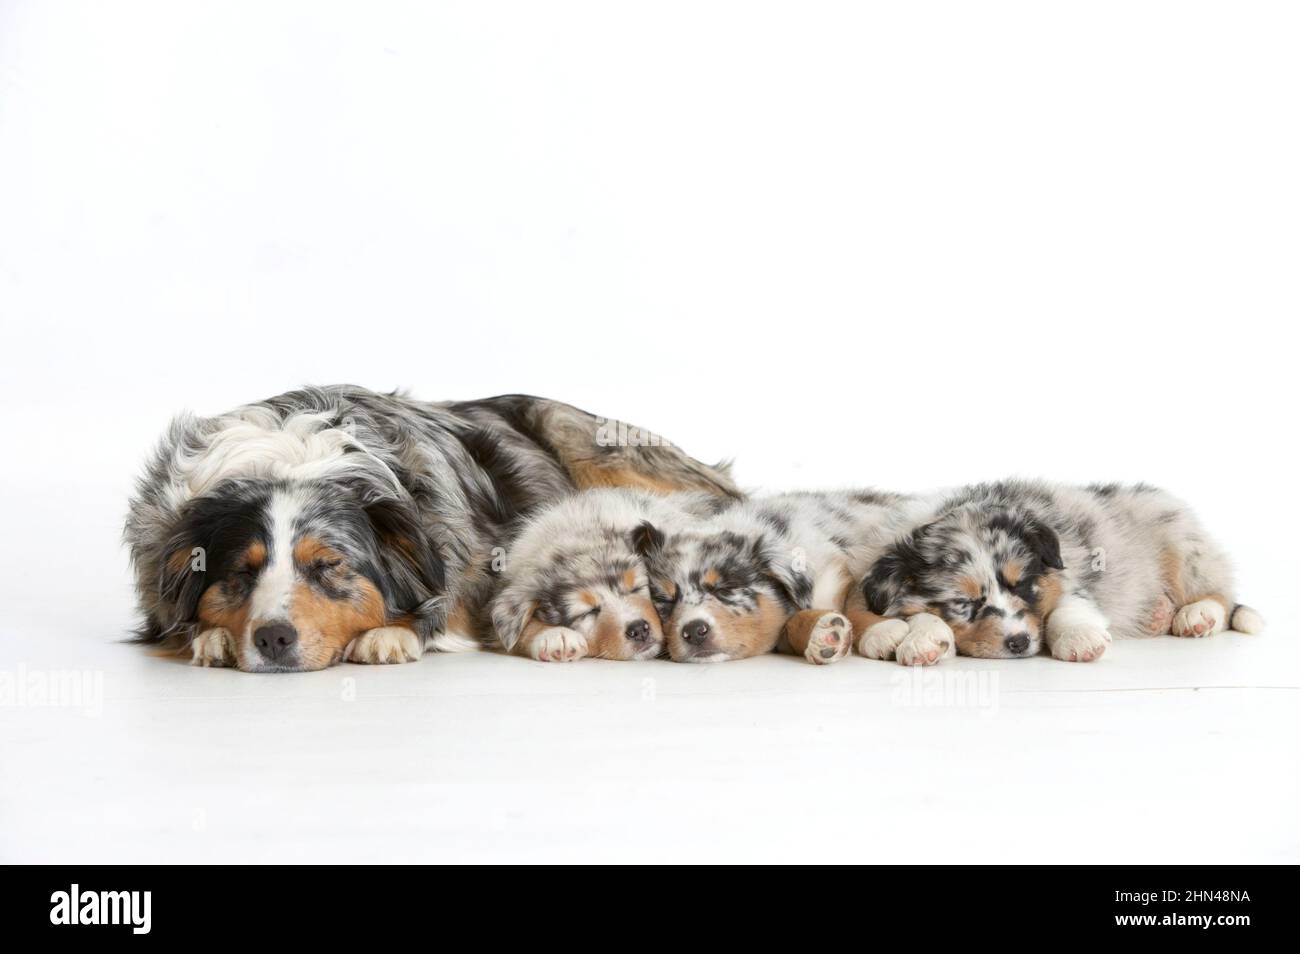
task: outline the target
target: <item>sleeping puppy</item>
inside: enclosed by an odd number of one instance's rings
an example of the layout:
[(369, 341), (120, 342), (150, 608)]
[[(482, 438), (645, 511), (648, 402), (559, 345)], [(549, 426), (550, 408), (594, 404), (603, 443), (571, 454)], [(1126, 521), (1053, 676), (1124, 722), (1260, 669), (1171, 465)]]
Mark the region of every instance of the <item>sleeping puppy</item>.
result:
[[(862, 583), (859, 599), (873, 612), (889, 616), (928, 613), (942, 618), (953, 632), (959, 654), (990, 658), (1015, 658), (1035, 655), (1043, 644), (1056, 659), (1087, 662), (1101, 657), (1114, 636), (1133, 637), (1149, 635), (1206, 636), (1231, 627), (1246, 634), (1261, 630), (1264, 622), (1256, 611), (1235, 602), (1230, 564), (1185, 505), (1163, 491), (1144, 485), (1092, 485), (1081, 488), (1030, 481), (1008, 481), (967, 487), (950, 495), (931, 518), (886, 550)], [(884, 655), (896, 650), (883, 638), (874, 650)]]
[(658, 495), (638, 490), (600, 489), (574, 494), (538, 513), (522, 529), (508, 550), (490, 611), (495, 640), (504, 650), (546, 662), (566, 662), (585, 657), (625, 660), (654, 658), (662, 652), (665, 639), (652, 599), (643, 554), (659, 548), (666, 532), (675, 532), (681, 524), (710, 515), (721, 503), (719, 498), (703, 493)]
[(862, 605), (846, 606), (846, 596), (890, 543), (910, 529), (933, 505), (922, 498), (866, 490), (855, 492), (795, 493), (726, 504), (712, 517), (648, 542), (642, 553), (650, 567), (651, 585), (671, 657), (678, 662), (714, 662), (746, 658), (775, 650), (799, 655), (816, 664), (832, 663), (844, 657), (856, 641), (883, 624), (891, 635), (890, 653), (905, 661), (934, 661), (952, 649), (932, 637), (949, 633), (936, 618), (921, 613), (913, 621), (885, 620)]

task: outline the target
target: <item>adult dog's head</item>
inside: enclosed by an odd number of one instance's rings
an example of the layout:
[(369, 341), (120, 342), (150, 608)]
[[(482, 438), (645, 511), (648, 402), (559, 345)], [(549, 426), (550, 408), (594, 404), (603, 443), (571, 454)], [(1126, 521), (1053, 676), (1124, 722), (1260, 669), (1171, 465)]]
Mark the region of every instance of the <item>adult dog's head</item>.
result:
[(350, 641), (371, 629), (402, 624), (425, 636), (442, 625), (445, 572), (435, 541), (429, 538), (415, 501), (386, 463), (356, 445), (350, 432), (313, 413), (289, 425), (265, 420), (269, 413), (258, 407), (203, 434), (192, 419), (175, 426), (133, 504), (126, 532), (137, 574), (137, 587), (146, 611), (145, 638), (186, 645), (202, 634), (217, 632), (224, 651), (212, 661), (249, 671), (272, 672), (322, 669), (339, 660)]
[(1016, 507), (958, 506), (892, 545), (877, 562), (863, 584), (863, 595), (874, 613), (893, 616), (929, 612), (944, 618), (953, 631), (960, 654), (978, 657), (1011, 658), (1035, 655), (1041, 644), (1044, 621), (1062, 593), (1059, 572), (1064, 569), (1058, 536), (1042, 520)]

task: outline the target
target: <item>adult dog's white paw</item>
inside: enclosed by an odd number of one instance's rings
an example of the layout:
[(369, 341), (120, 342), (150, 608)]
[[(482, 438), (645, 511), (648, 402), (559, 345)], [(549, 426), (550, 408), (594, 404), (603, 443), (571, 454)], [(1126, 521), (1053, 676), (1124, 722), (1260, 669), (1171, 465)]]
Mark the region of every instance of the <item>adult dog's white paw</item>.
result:
[(1173, 635), (1181, 637), (1199, 637), (1211, 635), (1221, 631), (1225, 628), (1226, 614), (1223, 606), (1218, 601), (1206, 599), (1184, 606), (1175, 614), (1171, 629)]
[(895, 657), (900, 664), (909, 666), (918, 665), (931, 665), (954, 652), (955, 638), (950, 627), (940, 618), (929, 613), (918, 613), (908, 619), (908, 632), (896, 648)]
[(575, 630), (559, 627), (551, 627), (536, 634), (529, 647), (529, 654), (536, 660), (546, 662), (568, 662), (577, 660), (587, 655), (588, 647), (586, 638)]
[(844, 657), (852, 646), (852, 634), (851, 627), (846, 617), (839, 613), (825, 613), (814, 623), (804, 655), (807, 660), (816, 664), (827, 664), (836, 662)]
[(190, 646), (192, 654), (190, 664), (205, 667), (216, 667), (233, 666), (235, 662), (234, 640), (226, 628), (214, 628), (199, 633), (192, 641)]
[(1049, 634), (1050, 653), (1057, 659), (1073, 662), (1091, 662), (1101, 657), (1112, 640), (1109, 631), (1087, 623), (1067, 623), (1057, 628)]
[(864, 657), (884, 660), (892, 659), (898, 646), (909, 633), (908, 623), (905, 619), (891, 618), (882, 620), (867, 628), (857, 642), (857, 651)]
[(418, 661), (422, 653), (422, 642), (420, 637), (409, 628), (398, 626), (386, 626), (370, 630), (352, 640), (344, 650), (343, 658), (354, 663), (371, 664), (393, 664)]

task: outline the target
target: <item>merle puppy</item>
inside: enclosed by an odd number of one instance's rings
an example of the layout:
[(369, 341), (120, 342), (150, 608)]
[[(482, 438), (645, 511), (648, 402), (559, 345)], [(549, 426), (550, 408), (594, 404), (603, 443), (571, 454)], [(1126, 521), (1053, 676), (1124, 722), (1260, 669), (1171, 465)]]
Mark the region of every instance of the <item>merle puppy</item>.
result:
[(1043, 646), (1057, 659), (1085, 662), (1101, 657), (1114, 636), (1129, 637), (1148, 635), (1207, 636), (1228, 628), (1251, 634), (1264, 627), (1258, 612), (1237, 603), (1229, 559), (1209, 537), (1188, 507), (1164, 491), (1142, 484), (1073, 486), (1016, 480), (970, 486), (951, 494), (935, 509), (935, 515), (887, 549), (864, 580), (860, 592), (872, 611), (887, 616), (930, 613), (941, 617), (953, 631), (959, 654), (1001, 658), (1032, 656)]

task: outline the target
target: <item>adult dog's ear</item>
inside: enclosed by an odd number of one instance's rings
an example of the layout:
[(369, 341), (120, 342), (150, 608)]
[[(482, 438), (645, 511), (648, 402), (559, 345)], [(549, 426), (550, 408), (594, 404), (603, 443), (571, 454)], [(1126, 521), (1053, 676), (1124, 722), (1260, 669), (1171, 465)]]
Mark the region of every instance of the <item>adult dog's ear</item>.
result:
[(1023, 533), (1024, 538), (1032, 550), (1041, 560), (1045, 566), (1054, 569), (1065, 569), (1060, 549), (1060, 543), (1057, 534), (1049, 527), (1035, 520), (1030, 520), (1025, 526)]
[(436, 542), (421, 523), (412, 501), (387, 497), (364, 504), (364, 511), (374, 531), (378, 545), (378, 556), (382, 577), (379, 583), (391, 615), (409, 614), (424, 622), (431, 632), (439, 632), (445, 624), (448, 609), (443, 598), (446, 591), (446, 568)]
[(522, 600), (508, 591), (493, 603), (491, 612), (494, 630), (501, 645), (507, 652), (512, 651), (522, 637), (524, 631), (532, 621), (538, 606), (537, 600)]
[(773, 586), (792, 610), (811, 608), (813, 581), (804, 553), (797, 549), (787, 551), (769, 546), (762, 537), (751, 543), (751, 558), (761, 569), (761, 573)]
[(198, 604), (207, 586), (207, 555), (204, 548), (193, 545), (189, 539), (173, 539), (166, 559), (160, 570), (158, 590), (163, 600), (172, 606), (173, 616), (169, 623), (173, 626), (197, 623)]
[(868, 608), (877, 615), (888, 615), (895, 610), (901, 598), (915, 590), (916, 584), (926, 570), (926, 564), (918, 545), (919, 540), (925, 531), (924, 527), (893, 543), (876, 562), (863, 582), (862, 589)]

